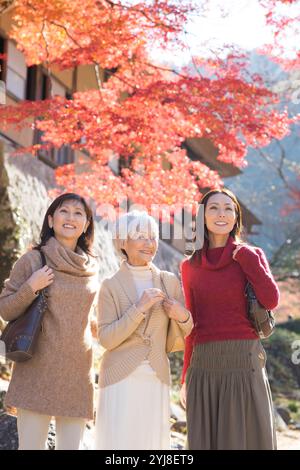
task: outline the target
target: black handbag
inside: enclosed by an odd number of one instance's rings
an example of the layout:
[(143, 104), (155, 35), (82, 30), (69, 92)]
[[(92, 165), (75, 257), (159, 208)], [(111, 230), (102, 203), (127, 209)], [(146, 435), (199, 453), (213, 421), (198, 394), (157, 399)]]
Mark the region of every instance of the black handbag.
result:
[(263, 339), (267, 338), (273, 334), (275, 327), (275, 318), (273, 312), (263, 307), (257, 299), (254, 291), (252, 285), (248, 282), (245, 289), (245, 294), (247, 298), (247, 311), (249, 319), (254, 327), (260, 338)]
[[(45, 289), (42, 289), (37, 297), (22, 315), (16, 319), (9, 322), (3, 331), (0, 339), (5, 345), (5, 358), (17, 362), (23, 362), (32, 358), (42, 326), (42, 320), (47, 307)], [(40, 250), (40, 254), (42, 259), (42, 267), (46, 265), (46, 260), (44, 255)]]

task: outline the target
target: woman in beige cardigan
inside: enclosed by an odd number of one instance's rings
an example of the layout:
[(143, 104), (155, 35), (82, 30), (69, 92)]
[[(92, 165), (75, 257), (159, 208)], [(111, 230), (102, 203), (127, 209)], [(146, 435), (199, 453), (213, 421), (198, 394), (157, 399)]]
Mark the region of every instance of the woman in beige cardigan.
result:
[(158, 228), (155, 220), (144, 212), (133, 211), (121, 217), (116, 226), (115, 242), (124, 259), (119, 271), (111, 278), (104, 281), (99, 295), (98, 332), (101, 345), (106, 349), (101, 362), (99, 376), (99, 395), (96, 418), (95, 448), (100, 449), (128, 450), (137, 449), (170, 449), (169, 410), (169, 386), (170, 380), (169, 363), (166, 352), (167, 329), (171, 318), (176, 321), (182, 330), (184, 336), (188, 335), (192, 327), (192, 319), (190, 313), (183, 306), (184, 301), (180, 282), (172, 273), (160, 271), (152, 262), (158, 248)]
[[(69, 193), (60, 196), (51, 204), (46, 213), (41, 233), (41, 243), (34, 249), (30, 250), (16, 262), (0, 296), (0, 310), (2, 318), (7, 321), (18, 318), (34, 300), (39, 290), (47, 288), (48, 308), (45, 314), (36, 352), (30, 361), (15, 364), (12, 377), (6, 397), (6, 405), (17, 407), (18, 419), (19, 449), (44, 449), (48, 434), (48, 426), (52, 416), (56, 417), (56, 449), (79, 449), (86, 421), (93, 418), (93, 385), (90, 312), (97, 289), (97, 265), (91, 253), (94, 231), (92, 212), (83, 198), (75, 194)], [(43, 269), (39, 249), (45, 254), (47, 264)]]

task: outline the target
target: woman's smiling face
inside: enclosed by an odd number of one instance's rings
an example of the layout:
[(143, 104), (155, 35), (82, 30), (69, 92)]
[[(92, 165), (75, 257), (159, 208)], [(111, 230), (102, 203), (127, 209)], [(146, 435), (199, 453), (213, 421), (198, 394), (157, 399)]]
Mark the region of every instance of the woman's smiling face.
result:
[(208, 199), (205, 211), (205, 221), (208, 232), (210, 232), (216, 235), (224, 235), (229, 234), (232, 230), (236, 222), (237, 218), (235, 205), (232, 199), (228, 196), (219, 192), (218, 194), (214, 194)]
[(53, 228), (55, 236), (58, 240), (62, 239), (75, 240), (77, 241), (81, 234), (86, 230), (88, 225), (87, 216), (84, 208), (82, 204), (75, 200), (66, 200), (54, 211), (53, 217), (49, 216), (48, 220), (49, 226)]
[(155, 235), (150, 232), (146, 232), (138, 232), (132, 237), (128, 237), (124, 244), (124, 248), (126, 252), (129, 263), (133, 265), (137, 265), (141, 266), (146, 265), (152, 261), (156, 253), (158, 247), (158, 243)]

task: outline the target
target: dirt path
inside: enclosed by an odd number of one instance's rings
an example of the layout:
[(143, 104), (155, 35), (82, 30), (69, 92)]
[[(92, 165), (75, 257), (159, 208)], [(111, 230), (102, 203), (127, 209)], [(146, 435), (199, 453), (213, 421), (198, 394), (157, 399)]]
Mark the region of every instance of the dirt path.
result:
[(277, 432), (278, 448), (278, 450), (300, 450), (300, 430), (292, 430), (288, 429), (287, 431), (279, 432)]

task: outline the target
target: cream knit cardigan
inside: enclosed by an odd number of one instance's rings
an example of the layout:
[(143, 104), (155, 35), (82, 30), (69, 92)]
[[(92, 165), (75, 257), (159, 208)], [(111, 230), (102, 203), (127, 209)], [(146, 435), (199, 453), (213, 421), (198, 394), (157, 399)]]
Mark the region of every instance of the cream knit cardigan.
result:
[[(118, 382), (128, 376), (143, 360), (147, 359), (161, 381), (169, 386), (170, 380), (169, 362), (166, 352), (166, 341), (169, 319), (162, 306), (161, 302), (152, 307), (151, 312), (141, 313), (136, 309), (135, 305), (138, 301), (136, 290), (133, 277), (125, 262), (123, 262), (118, 272), (111, 278), (104, 281), (100, 291), (98, 305), (98, 328), (99, 342), (106, 350), (100, 363), (99, 380), (99, 386), (104, 387)], [(153, 277), (153, 287), (163, 290), (161, 283), (161, 274), (169, 297), (175, 299), (184, 305), (184, 300), (181, 285), (176, 276), (166, 271), (162, 272), (154, 264), (150, 265)], [(186, 337), (190, 332), (193, 326), (191, 314), (188, 321), (184, 323), (178, 323)], [(150, 319), (145, 332), (146, 318), (150, 313)]]
[[(55, 278), (53, 284), (48, 287), (48, 307), (43, 320), (43, 326), (34, 357), (27, 362), (15, 364), (10, 384), (5, 400), (6, 405), (27, 409), (47, 415), (72, 417), (93, 418), (93, 388), (94, 378), (92, 368), (92, 351), (90, 321), (90, 313), (97, 289), (97, 263), (78, 248), (77, 252), (64, 248), (53, 236), (42, 249), (46, 257), (47, 265), (53, 269)], [(27, 282), (32, 273), (41, 267), (41, 258), (38, 250), (30, 250), (16, 262), (0, 296), (0, 314), (5, 321), (14, 319), (21, 315), (34, 299), (35, 295)]]

